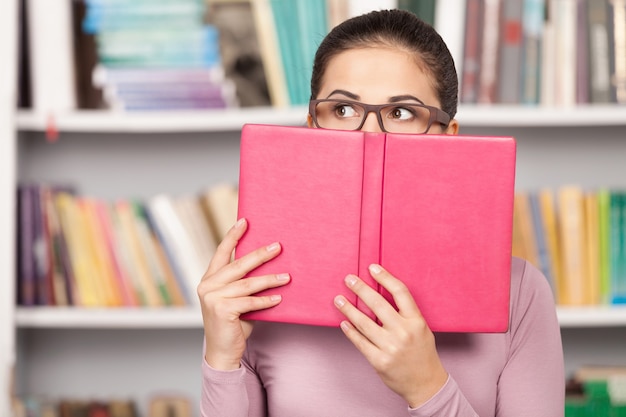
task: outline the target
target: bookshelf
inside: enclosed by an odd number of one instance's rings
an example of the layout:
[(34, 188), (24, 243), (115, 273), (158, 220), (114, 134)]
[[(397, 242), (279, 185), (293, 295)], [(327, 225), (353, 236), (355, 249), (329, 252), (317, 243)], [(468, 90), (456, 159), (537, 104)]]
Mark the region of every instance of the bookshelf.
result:
[[(98, 111), (72, 111), (55, 115), (54, 126), (61, 133), (55, 144), (45, 140), (49, 122), (47, 115), (25, 111), (14, 112), (14, 71), (9, 65), (7, 76), (0, 77), (0, 230), (7, 231), (0, 236), (0, 391), (9, 392), (14, 361), (17, 390), (37, 392), (52, 396), (130, 395), (144, 405), (151, 393), (174, 389), (187, 395), (197, 404), (200, 394), (200, 355), (202, 328), (200, 313), (193, 309), (124, 309), (24, 308), (14, 306), (15, 246), (15, 185), (19, 179), (77, 180), (83, 192), (107, 198), (129, 195), (146, 197), (160, 191), (187, 192), (224, 179), (236, 180), (239, 130), (244, 123), (268, 123), (298, 125), (305, 122), (305, 107), (286, 109), (258, 108), (235, 110), (127, 114)], [(518, 187), (556, 186), (572, 182), (592, 187), (599, 185), (626, 188), (623, 167), (626, 144), (623, 133), (626, 126), (626, 106), (584, 106), (565, 108), (460, 105), (459, 114), (463, 134), (512, 135), (518, 139)], [(623, 351), (626, 347), (626, 307), (558, 308), (564, 344), (566, 371), (585, 363), (624, 363)], [(17, 0), (0, 2), (0, 56), (15, 56)], [(3, 394), (0, 398), (0, 415), (10, 415), (8, 398)]]

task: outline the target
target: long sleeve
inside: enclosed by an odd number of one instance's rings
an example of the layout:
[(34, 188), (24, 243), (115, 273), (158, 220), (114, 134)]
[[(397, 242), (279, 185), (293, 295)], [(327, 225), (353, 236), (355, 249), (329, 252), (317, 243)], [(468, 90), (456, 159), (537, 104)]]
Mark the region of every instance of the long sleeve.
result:
[(514, 417), (525, 415), (536, 417), (564, 415), (564, 368), (559, 326), (551, 290), (545, 278), (535, 267), (520, 259), (513, 258), (511, 274), (510, 328), (506, 333), (481, 334), (463, 333), (436, 333), (435, 337), (440, 358), (450, 376), (447, 382), (435, 396), (416, 409), (409, 409), (402, 399), (386, 387), (371, 366), (337, 328), (263, 322), (257, 322), (249, 339), (241, 369), (223, 372), (212, 369), (203, 361), (203, 391), (201, 407), (203, 417), (268, 417), (339, 415), (346, 417), (381, 417), (385, 416), (430, 417)]
[[(535, 417), (562, 416), (564, 411), (565, 378), (560, 330), (552, 293), (546, 279), (539, 270), (529, 263), (514, 257), (512, 263), (510, 330), (503, 335), (438, 335), (440, 355), (451, 376), (441, 391), (418, 409), (410, 410), (412, 417), (453, 417), (478, 416), (513, 417), (527, 415)], [(476, 401), (476, 393), (480, 391), (483, 401)], [(494, 381), (495, 391), (490, 391), (489, 381)]]
[(508, 361), (502, 371), (498, 387), (497, 416), (505, 417), (509, 416), (530, 415), (537, 417), (552, 417), (564, 414), (565, 379), (562, 344), (559, 326), (551, 290), (545, 277), (531, 264), (526, 262), (521, 281), (515, 284), (521, 288), (511, 294), (517, 294), (517, 299), (512, 300), (512, 321), (509, 333)]

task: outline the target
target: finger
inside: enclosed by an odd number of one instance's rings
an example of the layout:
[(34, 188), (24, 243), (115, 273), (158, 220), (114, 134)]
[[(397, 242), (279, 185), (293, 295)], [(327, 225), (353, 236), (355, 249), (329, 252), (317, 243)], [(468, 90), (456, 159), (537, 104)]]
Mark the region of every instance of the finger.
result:
[(222, 292), (222, 296), (229, 298), (238, 298), (253, 295), (265, 290), (282, 286), (286, 284), (290, 281), (290, 275), (286, 273), (282, 273), (280, 274), (273, 274), (255, 277), (251, 277), (239, 280), (223, 288)]
[[(353, 275), (348, 275), (345, 280), (346, 286), (357, 295), (357, 296), (376, 316), (382, 323), (390, 322), (393, 318), (398, 316), (398, 313), (395, 309), (384, 296), (357, 277)], [(359, 323), (352, 321), (360, 330)]]
[[(342, 295), (338, 295), (334, 301), (335, 305), (357, 329), (373, 342), (376, 337), (376, 332), (380, 330), (380, 326), (371, 318), (365, 314), (351, 303)], [(352, 289), (360, 297), (369, 298), (378, 296), (380, 303), (388, 304), (386, 300), (364, 282), (354, 275), (348, 275), (345, 279), (346, 285)]]
[(376, 356), (380, 351), (377, 347), (356, 328), (353, 324), (348, 321), (341, 321), (340, 327), (343, 332), (346, 336), (353, 344), (364, 356), (367, 360), (371, 362), (370, 359)]
[[(387, 271), (381, 266), (377, 264), (371, 264), (369, 268), (370, 275), (384, 288), (390, 293), (398, 309), (398, 312), (404, 317), (410, 317), (421, 316), (421, 313), (412, 295), (405, 284), (400, 280), (396, 278)], [(380, 320), (384, 322), (383, 318), (379, 316)]]
[(203, 279), (214, 273), (230, 262), (232, 253), (234, 250), (237, 244), (247, 229), (247, 222), (245, 218), (241, 218), (231, 227), (217, 247), (215, 253), (210, 262), (206, 272), (204, 275)]
[(282, 296), (278, 294), (270, 294), (272, 295), (260, 296), (254, 296), (234, 298), (229, 300), (230, 307), (233, 311), (237, 312), (237, 316), (250, 312), (274, 307), (282, 301)]

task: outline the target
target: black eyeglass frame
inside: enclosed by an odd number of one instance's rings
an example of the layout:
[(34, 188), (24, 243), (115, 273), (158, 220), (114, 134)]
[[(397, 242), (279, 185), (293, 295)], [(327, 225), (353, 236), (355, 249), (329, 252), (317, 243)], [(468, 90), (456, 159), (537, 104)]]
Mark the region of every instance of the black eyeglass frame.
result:
[(375, 113), (381, 130), (386, 133), (390, 133), (385, 129), (381, 113), (382, 108), (393, 107), (414, 106), (425, 108), (429, 111), (429, 119), (426, 128), (423, 132), (414, 132), (420, 134), (428, 132), (434, 122), (438, 122), (445, 128), (447, 128), (452, 118), (445, 112), (437, 107), (426, 105), (422, 102), (414, 103), (390, 103), (373, 105), (347, 99), (313, 99), (309, 101), (309, 112), (316, 127), (321, 128), (317, 120), (317, 115), (315, 110), (318, 103), (331, 102), (350, 105), (357, 105), (364, 109), (365, 113), (362, 118), (361, 122), (357, 128), (351, 130), (360, 130), (363, 126), (369, 113)]

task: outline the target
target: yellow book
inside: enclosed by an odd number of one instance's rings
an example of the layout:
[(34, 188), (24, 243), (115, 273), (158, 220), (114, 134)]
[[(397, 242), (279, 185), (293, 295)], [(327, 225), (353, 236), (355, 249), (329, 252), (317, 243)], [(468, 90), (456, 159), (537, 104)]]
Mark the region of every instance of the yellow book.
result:
[(585, 214), (585, 227), (586, 237), (584, 242), (587, 255), (587, 260), (586, 264), (587, 268), (586, 275), (587, 289), (586, 287), (587, 303), (596, 305), (601, 303), (601, 298), (600, 291), (601, 287), (600, 276), (600, 240), (599, 217), (599, 207), (598, 194), (591, 191), (584, 194)]
[(80, 210), (82, 210), (85, 221), (85, 231), (87, 235), (89, 243), (88, 248), (91, 250), (95, 268), (98, 274), (93, 277), (98, 280), (97, 284), (102, 294), (101, 298), (104, 306), (120, 306), (124, 304), (122, 296), (122, 288), (119, 287), (113, 260), (106, 241), (107, 235), (103, 228), (103, 225), (98, 214), (97, 201), (91, 198), (81, 198), (78, 202)]
[(538, 191), (541, 215), (541, 219), (543, 226), (550, 263), (550, 271), (554, 282), (555, 296), (556, 300), (560, 303), (560, 298), (564, 291), (564, 281), (562, 273), (560, 244), (559, 237), (554, 191), (548, 188), (544, 188)]
[(85, 223), (75, 197), (65, 192), (61, 192), (54, 197), (55, 204), (68, 249), (69, 257), (76, 288), (72, 293), (75, 306), (94, 307), (101, 305), (100, 294), (95, 283), (92, 266), (93, 262), (89, 253), (87, 239), (84, 232)]
[(519, 191), (515, 193), (514, 200), (513, 233), (513, 255), (525, 259), (534, 265), (539, 267), (536, 239), (533, 224), (532, 212), (530, 206), (528, 193), (524, 191)]
[(584, 193), (580, 186), (568, 185), (558, 188), (557, 193), (557, 201), (559, 221), (559, 234), (562, 247), (562, 261), (564, 282), (562, 296), (559, 301), (564, 305), (584, 305), (589, 304), (588, 297), (586, 293), (588, 288), (587, 279), (587, 255), (585, 241), (586, 237), (585, 228)]

